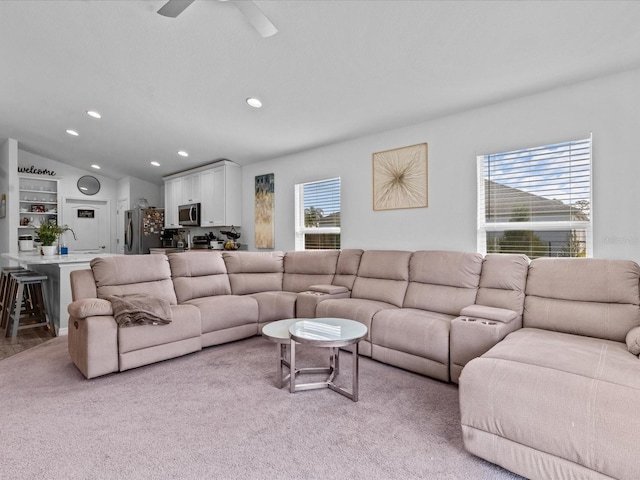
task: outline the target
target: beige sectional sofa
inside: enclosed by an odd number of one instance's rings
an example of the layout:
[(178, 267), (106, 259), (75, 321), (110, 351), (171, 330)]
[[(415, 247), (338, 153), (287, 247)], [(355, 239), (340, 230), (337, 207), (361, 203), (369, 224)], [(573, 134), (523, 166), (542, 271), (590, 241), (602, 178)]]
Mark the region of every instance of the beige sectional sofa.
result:
[[(265, 323), (283, 318), (344, 317), (365, 323), (370, 331), (361, 344), (361, 355), (445, 381), (459, 382), (464, 442), (468, 451), (529, 478), (631, 478), (633, 462), (640, 450), (632, 432), (640, 425), (640, 417), (633, 410), (640, 388), (640, 267), (633, 262), (586, 259), (538, 259), (531, 262), (523, 255), (481, 255), (473, 253), (436, 251), (367, 251), (355, 250), (308, 252), (232, 252), (198, 251), (168, 255), (126, 256), (94, 259), (89, 270), (71, 272), (73, 302), (70, 306), (69, 352), (74, 362), (87, 379), (191, 353), (202, 348), (257, 335)], [(118, 329), (107, 296), (143, 293), (168, 300), (174, 320), (167, 326), (144, 325)]]

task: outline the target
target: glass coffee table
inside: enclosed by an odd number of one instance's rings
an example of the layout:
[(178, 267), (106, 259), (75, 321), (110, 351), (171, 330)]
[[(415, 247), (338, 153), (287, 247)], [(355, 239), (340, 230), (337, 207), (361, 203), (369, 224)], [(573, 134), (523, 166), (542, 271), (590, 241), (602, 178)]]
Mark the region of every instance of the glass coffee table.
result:
[[(351, 320), (338, 318), (327, 318), (305, 319), (296, 318), (274, 321), (264, 326), (262, 330), (263, 336), (277, 344), (277, 357), (276, 384), (280, 389), (288, 380), (291, 392), (323, 388), (329, 388), (355, 401), (358, 401), (358, 342), (367, 335), (367, 327), (359, 322)], [(296, 343), (329, 348), (329, 367), (316, 367), (296, 368), (295, 363), (295, 353)], [(351, 392), (333, 383), (339, 372), (339, 360), (340, 348), (352, 345), (352, 389)], [(298, 374), (323, 373), (328, 374), (326, 381), (309, 383), (296, 383), (295, 379)], [(287, 356), (287, 347), (289, 347), (291, 353)], [(296, 372), (292, 377), (291, 372)]]
[[(367, 327), (362, 323), (348, 319), (336, 318), (315, 318), (295, 321), (288, 328), (290, 339), (290, 372), (294, 372), (289, 377), (291, 394), (298, 391), (327, 388), (337, 392), (356, 402), (358, 401), (358, 380), (359, 370), (358, 343), (367, 335)], [(327, 370), (328, 378), (322, 382), (302, 383), (296, 383), (296, 375), (305, 371), (296, 369), (296, 349), (298, 344), (329, 348), (329, 366)], [(339, 360), (340, 348), (351, 346), (352, 354), (352, 387), (350, 391), (334, 383), (335, 378), (339, 375)]]
[[(262, 332), (264, 337), (276, 343), (277, 357), (276, 384), (278, 388), (282, 388), (289, 380), (290, 376), (291, 368), (287, 351), (291, 341), (288, 327), (304, 319), (296, 318), (276, 321), (269, 323), (263, 327)], [(309, 367), (311, 368), (298, 369), (297, 373), (329, 373), (329, 367)]]

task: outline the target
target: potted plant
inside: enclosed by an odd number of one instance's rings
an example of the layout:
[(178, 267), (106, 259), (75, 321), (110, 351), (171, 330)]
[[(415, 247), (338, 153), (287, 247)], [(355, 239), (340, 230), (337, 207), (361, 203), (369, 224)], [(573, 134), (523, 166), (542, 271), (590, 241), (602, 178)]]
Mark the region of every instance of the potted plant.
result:
[(53, 244), (56, 242), (59, 235), (67, 231), (71, 231), (73, 233), (74, 239), (76, 239), (75, 232), (66, 225), (58, 225), (55, 220), (43, 220), (37, 228), (37, 235), (42, 246), (40, 251), (44, 255), (54, 255), (56, 246)]

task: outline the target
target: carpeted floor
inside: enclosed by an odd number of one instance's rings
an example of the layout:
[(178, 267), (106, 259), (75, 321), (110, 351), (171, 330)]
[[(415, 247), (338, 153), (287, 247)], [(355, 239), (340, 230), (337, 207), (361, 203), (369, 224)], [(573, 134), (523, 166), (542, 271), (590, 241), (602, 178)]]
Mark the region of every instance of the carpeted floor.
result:
[[(59, 337), (0, 361), (0, 409), (2, 416), (0, 442), (0, 478), (5, 479), (413, 479), (515, 479), (519, 477), (467, 453), (462, 446), (456, 385), (447, 384), (363, 358), (360, 367), (360, 401), (356, 403), (327, 389), (294, 393), (274, 387), (276, 346), (260, 337), (206, 349), (194, 354), (125, 372), (86, 381), (69, 359), (65, 337)], [(350, 369), (350, 354), (341, 356), (343, 371)], [(308, 352), (307, 361), (317, 363), (316, 352)]]

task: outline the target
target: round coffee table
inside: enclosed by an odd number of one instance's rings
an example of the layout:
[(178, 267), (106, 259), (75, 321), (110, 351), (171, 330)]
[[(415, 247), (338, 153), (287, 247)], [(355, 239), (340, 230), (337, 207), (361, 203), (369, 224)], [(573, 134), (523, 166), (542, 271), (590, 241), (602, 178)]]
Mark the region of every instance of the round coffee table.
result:
[(276, 321), (266, 324), (262, 329), (262, 335), (266, 338), (276, 343), (278, 361), (277, 365), (276, 386), (281, 389), (289, 378), (290, 373), (284, 374), (284, 368), (287, 368), (289, 373), (291, 371), (287, 353), (287, 347), (290, 343), (289, 326), (301, 320), (297, 318)]
[[(316, 318), (295, 321), (288, 327), (290, 339), (290, 371), (295, 373), (289, 376), (291, 394), (297, 391), (324, 388), (328, 388), (341, 394), (356, 402), (358, 401), (358, 343), (367, 335), (367, 327), (362, 323), (348, 319), (336, 318)], [(330, 356), (329, 377), (323, 382), (296, 384), (296, 344), (305, 344), (317, 347), (325, 347), (330, 349)], [(335, 384), (334, 380), (339, 372), (339, 348), (352, 346), (352, 391), (348, 390)]]

